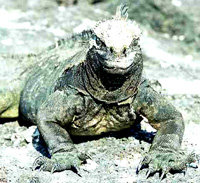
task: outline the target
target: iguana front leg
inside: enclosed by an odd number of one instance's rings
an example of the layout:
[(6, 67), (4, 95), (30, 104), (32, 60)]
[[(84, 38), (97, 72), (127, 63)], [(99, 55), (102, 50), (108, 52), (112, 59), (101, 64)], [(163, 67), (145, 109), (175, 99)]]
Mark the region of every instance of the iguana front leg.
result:
[(36, 159), (35, 164), (34, 162), (34, 167), (38, 167), (43, 170), (52, 172), (57, 171), (62, 171), (67, 169), (71, 169), (73, 167), (78, 167), (81, 163), (81, 162), (87, 158), (83, 154), (78, 152), (73, 143), (68, 132), (67, 133), (67, 128), (70, 122), (72, 122), (74, 116), (79, 114), (83, 109), (83, 98), (78, 94), (69, 90), (69, 91), (65, 92), (61, 91), (57, 91), (50, 96), (42, 105), (39, 109), (37, 115), (37, 125), (40, 132), (43, 138), (47, 145), (51, 155), (51, 159), (43, 157)]
[(149, 170), (148, 175), (157, 171), (163, 171), (163, 176), (171, 170), (179, 171), (185, 169), (187, 164), (194, 160), (193, 157), (186, 156), (180, 149), (183, 137), (184, 131), (184, 122), (181, 113), (177, 111), (173, 105), (169, 104), (166, 99), (159, 94), (150, 87), (147, 82), (143, 82), (140, 87), (134, 103), (135, 108), (138, 113), (146, 117), (151, 125), (158, 130), (156, 135), (150, 148), (148, 155), (143, 159), (142, 165), (148, 165)]

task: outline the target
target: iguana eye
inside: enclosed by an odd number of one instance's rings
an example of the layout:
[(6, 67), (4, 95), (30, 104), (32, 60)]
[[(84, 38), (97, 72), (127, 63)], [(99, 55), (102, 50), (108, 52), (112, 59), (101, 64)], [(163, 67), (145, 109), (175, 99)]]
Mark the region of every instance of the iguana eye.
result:
[(134, 39), (132, 42), (132, 46), (137, 46), (138, 44), (138, 39)]
[(92, 37), (92, 39), (96, 41), (97, 40), (97, 36), (93, 34)]
[(93, 35), (92, 38), (95, 42), (97, 46), (101, 47), (104, 46), (106, 45), (99, 39), (101, 38), (99, 38), (95, 35)]
[(97, 37), (96, 42), (97, 46), (102, 46), (103, 44), (101, 40)]

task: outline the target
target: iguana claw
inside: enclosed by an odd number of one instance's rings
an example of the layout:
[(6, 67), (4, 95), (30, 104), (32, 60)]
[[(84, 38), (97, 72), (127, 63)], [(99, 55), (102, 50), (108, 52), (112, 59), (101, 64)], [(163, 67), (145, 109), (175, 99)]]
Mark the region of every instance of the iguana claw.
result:
[(43, 156), (39, 156), (39, 157), (35, 159), (34, 164), (33, 162), (32, 170), (38, 169), (39, 168), (40, 169), (42, 165), (43, 165), (45, 161), (45, 157)]
[(66, 170), (71, 170), (79, 175), (78, 173), (79, 171), (79, 167), (81, 164), (81, 163), (85, 161), (87, 156), (85, 155), (83, 156), (82, 154), (80, 155), (76, 153), (63, 152), (61, 153), (56, 153), (51, 157), (53, 158), (49, 159), (45, 157), (41, 157), (41, 156), (36, 159), (33, 165), (33, 168), (34, 170), (39, 168), (40, 171), (48, 171), (52, 173), (61, 171)]
[(146, 180), (150, 175), (151, 174), (154, 172), (150, 169), (149, 169), (146, 174)]
[(137, 173), (143, 169), (144, 167), (148, 167), (147, 173), (146, 174), (146, 178), (149, 178), (150, 175), (152, 174), (152, 175), (157, 172), (161, 172), (160, 181), (172, 170), (181, 172), (185, 170), (186, 168), (186, 164), (190, 163), (195, 160), (194, 159), (191, 155), (186, 155), (182, 152), (167, 152), (151, 151), (140, 163), (137, 169)]

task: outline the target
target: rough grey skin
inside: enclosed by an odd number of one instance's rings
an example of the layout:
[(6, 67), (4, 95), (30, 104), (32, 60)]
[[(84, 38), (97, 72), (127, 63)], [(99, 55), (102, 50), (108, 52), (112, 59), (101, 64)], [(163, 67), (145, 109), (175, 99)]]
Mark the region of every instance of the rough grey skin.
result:
[(75, 147), (70, 137), (72, 135), (80, 136), (97, 135), (108, 132), (130, 128), (140, 115), (146, 117), (151, 125), (158, 130), (151, 147), (149, 153), (144, 159), (141, 165), (149, 165), (149, 173), (153, 173), (161, 170), (165, 174), (171, 170), (182, 170), (191, 159), (186, 156), (180, 151), (180, 147), (184, 131), (184, 122), (181, 114), (159, 94), (151, 87), (146, 79), (142, 78), (143, 63), (141, 50), (139, 44), (140, 32), (136, 23), (127, 19), (127, 10), (125, 6), (117, 11), (116, 16), (112, 19), (99, 22), (93, 30), (85, 31), (66, 40), (60, 41), (46, 51), (37, 56), (37, 63), (34, 67), (31, 75), (27, 81), (21, 94), (19, 110), (21, 116), (28, 123), (36, 124), (51, 154), (51, 159), (45, 158), (38, 158), (35, 162), (35, 167), (40, 167), (41, 170), (55, 172), (77, 167), (88, 157), (83, 153), (79, 153)]
[(18, 117), (18, 112), (20, 93), (22, 90), (29, 75), (32, 70), (33, 66), (38, 63), (37, 62), (36, 55), (32, 54), (28, 54), (30, 55), (0, 55), (0, 71), (1, 69), (0, 76), (0, 118), (13, 118)]

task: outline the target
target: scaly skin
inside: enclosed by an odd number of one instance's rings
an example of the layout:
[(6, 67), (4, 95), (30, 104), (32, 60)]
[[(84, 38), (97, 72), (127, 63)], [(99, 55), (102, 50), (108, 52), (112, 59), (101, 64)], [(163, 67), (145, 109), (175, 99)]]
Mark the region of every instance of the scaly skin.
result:
[(82, 33), (70, 36), (66, 39), (60, 40), (53, 45), (44, 50), (37, 54), (19, 55), (0, 55), (0, 71), (1, 69), (0, 76), (0, 118), (17, 118), (19, 115), (19, 110), (18, 112), (19, 106), (20, 94), (32, 72), (41, 66), (43, 60), (43, 66), (48, 59), (54, 55), (59, 54), (60, 59), (65, 59), (65, 54), (69, 57), (76, 53), (81, 45), (79, 44), (79, 40), (83, 41), (88, 37), (84, 30)]
[(158, 130), (156, 135), (150, 148), (149, 152), (141, 163), (140, 167), (138, 168), (139, 172), (142, 166), (148, 166), (148, 170), (147, 177), (151, 174), (153, 174), (157, 171), (162, 171), (161, 180), (165, 174), (172, 170), (176, 171), (180, 171), (186, 168), (186, 163), (190, 163), (195, 160), (193, 156), (188, 156), (182, 151), (180, 149), (185, 127), (183, 119), (181, 113), (162, 96), (155, 91), (153, 89), (148, 83), (149, 82), (145, 82), (141, 84), (141, 85), (134, 101), (133, 105), (137, 112), (146, 117), (151, 125)]
[(171, 170), (182, 170), (192, 160), (185, 155), (180, 150), (184, 129), (184, 122), (181, 114), (159, 94), (153, 90), (146, 79), (142, 78), (143, 60), (139, 43), (140, 33), (138, 26), (135, 22), (127, 20), (127, 8), (123, 6), (118, 10), (114, 19), (99, 22), (93, 30), (86, 31), (70, 39), (59, 42), (42, 53), (37, 56), (37, 63), (25, 85), (20, 98), (20, 114), (27, 122), (36, 124), (48, 148), (51, 155), (51, 159), (45, 158), (38, 158), (34, 165), (45, 171), (62, 171), (74, 167), (78, 167), (87, 157), (84, 153), (80, 153), (75, 147), (70, 137), (72, 135), (82, 136), (87, 135), (98, 135), (105, 132), (116, 131), (129, 128), (133, 125), (136, 120), (137, 116), (142, 115), (148, 119), (150, 124), (158, 130), (148, 154), (141, 165), (149, 165), (149, 172), (152, 173), (162, 170), (164, 174)]
[(25, 82), (28, 76), (32, 69), (31, 69), (35, 63), (36, 61), (35, 62), (36, 55), (32, 54), (28, 54), (30, 55), (0, 55), (0, 71), (1, 69), (0, 76), (0, 118), (14, 118), (18, 117), (18, 109), (19, 105), (20, 93), (22, 90), (25, 84)]

